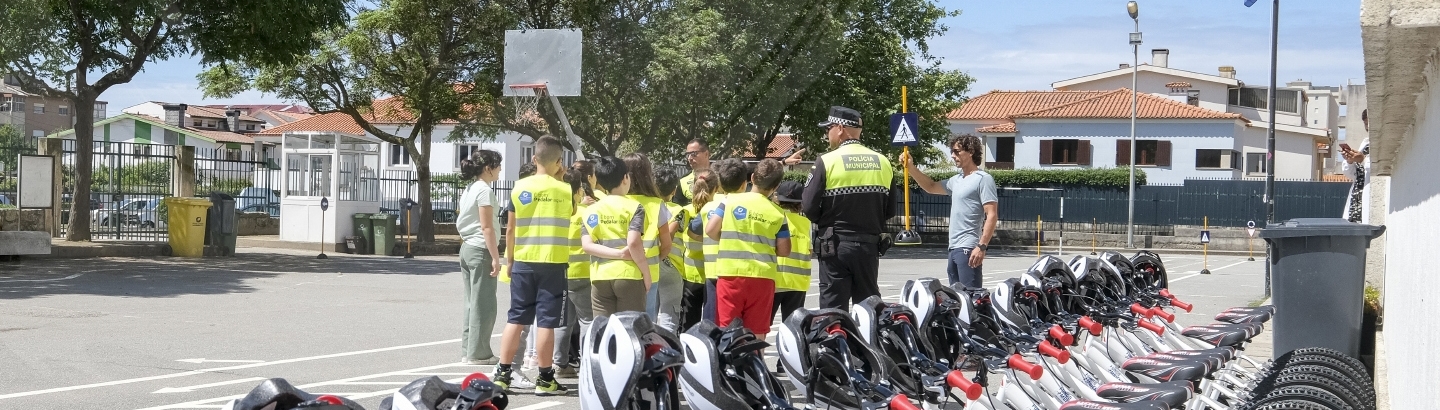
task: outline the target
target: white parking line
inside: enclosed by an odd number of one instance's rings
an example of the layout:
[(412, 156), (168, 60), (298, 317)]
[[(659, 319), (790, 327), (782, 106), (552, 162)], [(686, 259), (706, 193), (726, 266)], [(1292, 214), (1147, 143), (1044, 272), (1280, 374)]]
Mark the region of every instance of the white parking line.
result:
[[(430, 370), (457, 367), (456, 363), (445, 364), (395, 371), (313, 383), (295, 386), (302, 390), (328, 386), (342, 386), (351, 382), (362, 381), (385, 377), (411, 374)], [(245, 394), (227, 396), (145, 408), (138, 410), (158, 410), (188, 408), (194, 408), (194, 406), (206, 406), (211, 403), (227, 401), (244, 397)], [(381, 392), (347, 393), (335, 394), (336, 395), (386, 395), (399, 389), (388, 389)]]
[(6, 394), (0, 395), (0, 399), (6, 399), (95, 388), (112, 386), (167, 379), (234, 370), (253, 368), (283, 364), (350, 356), (447, 344), (460, 342), (458, 338), (440, 341), (415, 344), (314, 356), (279, 360), (268, 362), (204, 369), (161, 375), (88, 384)]
[[(1242, 261), (1214, 269), (1209, 270), (1213, 273), (1220, 270), (1243, 264), (1249, 261)], [(1168, 281), (1169, 283), (1173, 283), (1192, 278), (1201, 275), (1200, 273), (1196, 273), (1190, 275)]]
[(84, 273), (77, 273), (64, 277), (60, 278), (42, 279), (18, 279), (0, 280), (0, 283), (13, 282), (48, 282), (66, 280), (73, 279), (78, 277), (84, 275)]
[(562, 402), (554, 401), (545, 401), (547, 402), (542, 402), (515, 408), (508, 410), (536, 410), (548, 408), (557, 406), (563, 404)]

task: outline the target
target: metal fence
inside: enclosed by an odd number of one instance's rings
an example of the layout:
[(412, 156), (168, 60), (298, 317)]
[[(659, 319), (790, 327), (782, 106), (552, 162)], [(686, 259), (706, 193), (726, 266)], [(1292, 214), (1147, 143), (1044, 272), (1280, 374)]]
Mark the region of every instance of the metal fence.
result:
[(17, 171), (20, 155), (35, 155), (38, 151), (35, 139), (23, 139), (12, 143), (0, 144), (0, 208), (6, 208), (16, 205), (18, 200), (18, 175)]
[[(161, 206), (163, 197), (172, 196), (172, 179), (175, 162), (175, 146), (165, 145), (122, 143), (93, 141), (90, 203), (91, 207), (91, 239), (163, 241), (168, 239), (165, 210)], [(68, 232), (70, 208), (74, 202), (76, 149), (77, 141), (62, 140), (62, 198), (61, 232)]]
[(222, 149), (197, 149), (195, 153), (195, 172), (196, 180), (194, 194), (198, 197), (207, 197), (212, 194), (225, 194), (234, 198), (236, 209), (240, 212), (251, 212), (266, 213), (274, 217), (279, 217), (280, 185), (280, 172), (274, 161), (268, 161), (252, 151), (241, 151)]
[[(1210, 226), (1243, 227), (1250, 220), (1262, 225), (1265, 221), (1265, 207), (1263, 203), (1264, 182), (1251, 180), (1187, 180), (1183, 185), (1137, 185), (1135, 195), (1135, 221), (1138, 235), (1173, 235), (1175, 225), (1202, 225), (1207, 217)], [(1106, 233), (1125, 233), (1128, 226), (1127, 216), (1128, 194), (1127, 189), (1075, 186), (1062, 189), (1035, 189), (1004, 187), (997, 192), (1001, 228), (1034, 229), (1038, 216), (1046, 230), (1060, 230), (1062, 200), (1065, 230)], [(1275, 186), (1276, 220), (1310, 217), (1340, 217), (1350, 185), (1342, 182), (1277, 181)], [(911, 208), (913, 229), (923, 232), (944, 232), (948, 229), (950, 198), (944, 195), (931, 195), (911, 186)], [(892, 230), (903, 229), (903, 218), (896, 217), (890, 224)]]
[[(392, 171), (386, 171), (378, 178), (381, 195), (381, 212), (393, 214), (403, 220), (403, 212), (405, 200), (418, 200), (418, 175), (412, 171)], [(437, 223), (454, 223), (461, 195), (470, 182), (461, 180), (457, 174), (432, 174), (430, 183), (432, 219)], [(496, 190), (496, 198), (508, 197), (509, 190), (513, 185), (513, 181), (498, 181), (492, 185)]]

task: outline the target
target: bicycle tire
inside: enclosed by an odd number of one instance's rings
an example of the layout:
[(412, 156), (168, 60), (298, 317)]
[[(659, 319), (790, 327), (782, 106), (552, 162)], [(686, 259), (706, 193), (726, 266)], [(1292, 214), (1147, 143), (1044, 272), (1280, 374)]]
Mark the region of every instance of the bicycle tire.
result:
[[(1293, 357), (1296, 356), (1322, 356), (1336, 359), (1348, 366), (1357, 373), (1363, 374), (1368, 378), (1372, 378), (1367, 367), (1358, 359), (1333, 349), (1317, 347), (1310, 347), (1293, 350), (1281, 356), (1283, 358), (1288, 355)], [(1278, 363), (1281, 359), (1277, 358)]]
[(1271, 392), (1287, 387), (1304, 386), (1323, 390), (1332, 394), (1349, 405), (1358, 409), (1367, 408), (1365, 404), (1368, 400), (1364, 397), (1351, 394), (1350, 389), (1325, 377), (1311, 374), (1297, 373), (1283, 375), (1270, 384)]
[(1253, 410), (1333, 410), (1326, 407), (1322, 404), (1307, 400), (1284, 400), (1286, 401), (1272, 402), (1262, 406), (1254, 407)]
[(1281, 371), (1281, 377), (1276, 379), (1275, 386), (1281, 386), (1298, 384), (1313, 385), (1323, 385), (1325, 389), (1345, 400), (1350, 404), (1358, 409), (1373, 410), (1375, 401), (1374, 392), (1366, 389), (1362, 386), (1349, 381), (1337, 372), (1325, 367), (1307, 365), (1287, 368)]
[(1301, 364), (1303, 365), (1290, 366), (1281, 370), (1280, 375), (1302, 373), (1322, 376), (1329, 378), (1338, 383), (1351, 387), (1353, 392), (1363, 397), (1373, 398), (1376, 392), (1368, 386), (1365, 382), (1356, 380), (1343, 372), (1328, 366), (1313, 364)]
[(1367, 386), (1371, 386), (1374, 384), (1368, 374), (1361, 371), (1357, 371), (1352, 367), (1344, 363), (1344, 361), (1332, 357), (1318, 356), (1303, 356), (1291, 358), (1285, 365), (1278, 368), (1282, 371), (1287, 368), (1301, 366), (1318, 366), (1327, 368), (1338, 372), (1346, 376), (1346, 378), (1358, 385)]
[(1254, 401), (1254, 407), (1260, 407), (1270, 403), (1291, 400), (1305, 400), (1315, 402), (1333, 410), (1356, 410), (1356, 408), (1334, 394), (1323, 389), (1310, 386), (1297, 385), (1291, 386), (1278, 387), (1265, 396)]

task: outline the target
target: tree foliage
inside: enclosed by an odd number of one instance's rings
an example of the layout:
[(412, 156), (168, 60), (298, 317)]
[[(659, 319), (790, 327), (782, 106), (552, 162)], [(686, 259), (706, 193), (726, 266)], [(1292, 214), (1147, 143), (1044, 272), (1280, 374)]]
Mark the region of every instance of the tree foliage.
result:
[[(222, 64), (227, 62), (280, 63), (291, 61), (295, 55), (318, 46), (320, 39), (312, 35), (317, 29), (336, 25), (346, 18), (346, 0), (90, 0), (7, 0), (0, 3), (0, 59), (0, 70), (14, 77), (26, 92), (68, 100), (75, 109), (77, 149), (75, 198), (89, 197), (94, 114), (90, 108), (108, 88), (129, 82), (148, 62), (188, 55), (200, 55), (204, 64)], [(76, 201), (71, 211), (71, 228), (66, 231), (68, 240), (89, 240), (89, 201)]]
[[(495, 104), (495, 94), (476, 84), (492, 84), (500, 77), (503, 30), (513, 25), (516, 18), (498, 2), (466, 0), (381, 0), (371, 8), (361, 9), (347, 25), (316, 35), (325, 45), (288, 63), (217, 66), (199, 76), (206, 96), (226, 97), (251, 88), (289, 99), (303, 101), (319, 113), (346, 113), (368, 133), (388, 143), (403, 146), (413, 160), (419, 178), (420, 241), (433, 241), (434, 233), (430, 215), (430, 153), (437, 125), (453, 124), (456, 131), (445, 137), (452, 140), (491, 134), (496, 130), (475, 124), (471, 112)], [(397, 122), (410, 124), (409, 128), (393, 126)], [(394, 97), (383, 105), (375, 102)]]

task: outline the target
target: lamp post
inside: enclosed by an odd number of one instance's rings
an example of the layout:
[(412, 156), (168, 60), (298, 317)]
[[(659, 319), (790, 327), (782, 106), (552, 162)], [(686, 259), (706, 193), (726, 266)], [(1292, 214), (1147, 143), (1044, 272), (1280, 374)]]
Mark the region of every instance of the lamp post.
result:
[(1142, 42), (1142, 35), (1139, 28), (1138, 19), (1138, 3), (1130, 0), (1127, 5), (1127, 10), (1135, 25), (1135, 31), (1129, 34), (1129, 42), (1132, 47), (1133, 58), (1132, 71), (1132, 109), (1130, 123), (1129, 175), (1128, 223), (1126, 248), (1131, 249), (1135, 248), (1134, 239), (1135, 171), (1135, 159), (1137, 147), (1136, 140), (1136, 119), (1138, 111), (1138, 60), (1138, 47)]

